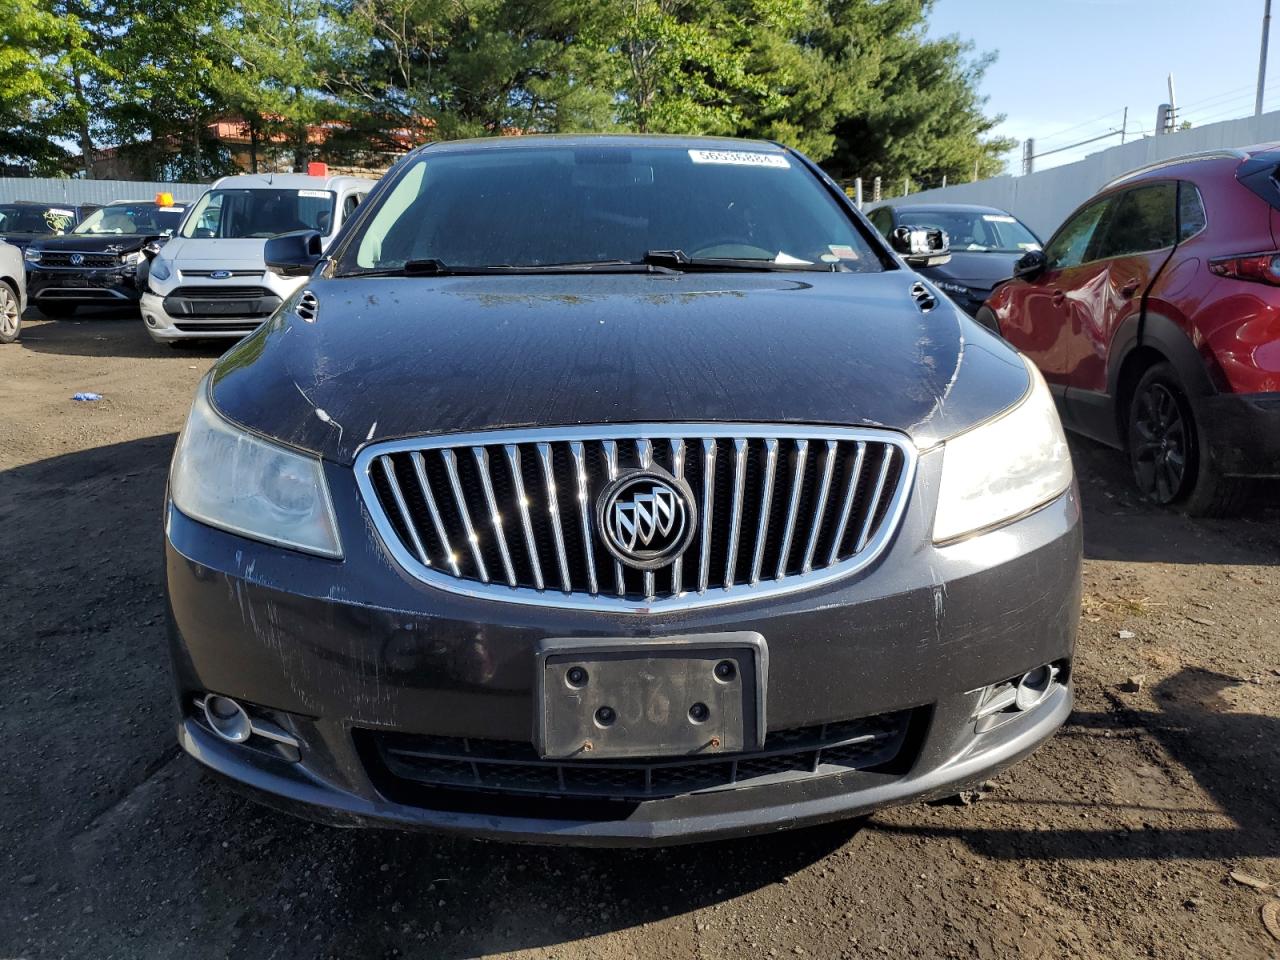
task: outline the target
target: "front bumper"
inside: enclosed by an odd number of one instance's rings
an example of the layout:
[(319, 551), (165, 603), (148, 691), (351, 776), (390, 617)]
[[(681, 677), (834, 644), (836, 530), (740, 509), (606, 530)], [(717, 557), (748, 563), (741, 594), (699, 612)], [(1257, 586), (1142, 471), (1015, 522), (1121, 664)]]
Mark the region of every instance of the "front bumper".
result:
[(1206, 424), (1211, 458), (1222, 473), (1229, 476), (1261, 478), (1280, 478), (1280, 393), (1238, 394), (1223, 393), (1200, 399), (1201, 419)]
[(72, 268), (42, 268), (27, 263), (27, 288), (29, 300), (37, 306), (45, 304), (62, 304), (70, 306), (128, 306), (137, 302), (140, 292), (136, 283), (136, 268), (132, 266), (103, 267), (80, 270)]
[[(1081, 537), (1078, 497), (1074, 489), (1032, 515), (989, 534), (941, 549), (928, 542), (940, 456), (921, 456), (913, 497), (894, 542), (869, 570), (833, 584), (768, 600), (648, 616), (565, 610), (474, 599), (424, 586), (400, 570), (371, 532), (349, 470), (325, 465), (347, 555), (341, 563), (292, 553), (208, 528), (168, 508), (167, 563), (172, 649), (180, 708), (179, 741), (196, 760), (254, 790), (266, 801), (328, 822), (426, 828), (504, 839), (607, 845), (659, 844), (756, 833), (851, 816), (891, 804), (957, 792), (1014, 762), (1051, 734), (1071, 711), (1070, 684), (1058, 684), (1042, 704), (979, 734), (974, 717), (986, 687), (1050, 662), (1069, 669), (1079, 613)], [(767, 723), (771, 733), (911, 709), (914, 719), (908, 741), (893, 763), (872, 769), (692, 792), (629, 803), (604, 800), (590, 804), (477, 792), (437, 803), (392, 784), (362, 745), (368, 736), (395, 733), (525, 743), (533, 739), (535, 653), (544, 639), (574, 637), (650, 637), (757, 631), (768, 643)], [(192, 703), (209, 691), (264, 709), (299, 742), (295, 760), (275, 750), (223, 743), (204, 724)]]
[[(184, 311), (180, 313), (174, 299), (147, 291), (141, 297), (141, 311), (146, 329), (155, 342), (204, 339), (240, 339), (254, 332), (280, 305), (282, 298), (273, 296), (252, 316), (238, 316), (231, 314), (204, 315), (192, 311), (188, 301), (182, 304)], [(264, 302), (268, 298), (256, 298)]]

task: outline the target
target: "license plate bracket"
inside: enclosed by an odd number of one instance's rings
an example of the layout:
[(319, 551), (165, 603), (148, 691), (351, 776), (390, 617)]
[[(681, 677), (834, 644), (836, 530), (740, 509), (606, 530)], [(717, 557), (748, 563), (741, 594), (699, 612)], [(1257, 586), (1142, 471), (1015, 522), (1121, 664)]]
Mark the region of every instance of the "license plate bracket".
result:
[(761, 634), (746, 631), (651, 638), (571, 638), (543, 640), (536, 653), (535, 746), (544, 758), (579, 760), (707, 755), (762, 749), (766, 726), (767, 647)]

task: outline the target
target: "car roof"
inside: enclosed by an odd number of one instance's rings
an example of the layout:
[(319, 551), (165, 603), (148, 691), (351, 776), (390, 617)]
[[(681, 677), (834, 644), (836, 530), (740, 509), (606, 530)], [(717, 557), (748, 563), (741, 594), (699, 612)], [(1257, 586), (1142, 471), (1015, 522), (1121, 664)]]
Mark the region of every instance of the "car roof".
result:
[(51, 201), (13, 200), (11, 201), (0, 201), (0, 205), (9, 206), (28, 206), (40, 208), (72, 208), (85, 206), (89, 204), (71, 202)]
[(1242, 163), (1259, 154), (1272, 153), (1280, 150), (1280, 143), (1272, 142), (1237, 148), (1210, 150), (1187, 154), (1154, 162), (1131, 170), (1111, 180), (1096, 192), (1101, 194), (1121, 186), (1149, 180), (1189, 177), (1196, 173), (1233, 170)]
[(770, 141), (711, 136), (700, 136), (669, 134), (534, 134), (532, 135), (491, 137), (433, 142), (417, 149), (429, 150), (434, 154), (442, 152), (470, 152), (478, 150), (515, 150), (550, 146), (574, 147), (578, 146), (619, 147), (661, 146), (679, 148), (740, 149), (747, 147), (754, 151), (779, 154), (787, 152), (785, 147)]
[(212, 189), (226, 188), (255, 189), (301, 189), (338, 190), (350, 186), (366, 186), (371, 187), (377, 182), (371, 179), (347, 176), (333, 176), (321, 177), (295, 173), (267, 173), (265, 174), (246, 174), (230, 176), (221, 178), (214, 183)]

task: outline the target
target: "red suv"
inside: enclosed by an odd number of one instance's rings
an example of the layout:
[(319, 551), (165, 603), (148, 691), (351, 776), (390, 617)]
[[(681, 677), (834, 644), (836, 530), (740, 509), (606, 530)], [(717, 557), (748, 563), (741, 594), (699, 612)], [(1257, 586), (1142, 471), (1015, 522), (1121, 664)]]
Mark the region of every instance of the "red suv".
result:
[(1247, 503), (1253, 478), (1280, 477), (1280, 168), (1280, 145), (1184, 157), (1150, 166), (1118, 178), (1070, 216), (1042, 251), (1029, 252), (1017, 262), (1014, 279), (996, 288), (977, 316), (1038, 364), (1056, 398), (1066, 427), (1128, 452), (1137, 485), (1147, 498), (1205, 516), (1235, 513)]

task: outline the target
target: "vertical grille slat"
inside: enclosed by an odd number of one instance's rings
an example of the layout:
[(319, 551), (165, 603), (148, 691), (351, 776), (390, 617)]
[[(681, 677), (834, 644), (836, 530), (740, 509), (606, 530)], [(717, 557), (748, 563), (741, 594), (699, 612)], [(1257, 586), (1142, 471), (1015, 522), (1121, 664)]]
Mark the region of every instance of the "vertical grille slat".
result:
[(571, 593), (572, 589), (561, 519), (552, 457), (551, 444), (539, 441), (537, 448), (543, 471), (546, 487), (546, 508), (551, 521), (562, 588), (565, 593)]
[(390, 457), (380, 457), (379, 461), (390, 489), (401, 518), (409, 534), (416, 553), (421, 562), (426, 566), (430, 566), (430, 561), (409, 511), (407, 503), (395, 474), (394, 463)]
[(701, 528), (699, 566), (698, 593), (705, 594), (709, 582), (712, 509), (714, 498), (715, 463), (717, 447), (715, 439), (704, 439), (702, 443), (703, 451), (703, 483), (701, 505)]
[(589, 499), (589, 484), (583, 442), (574, 440), (570, 445), (575, 470), (577, 485), (576, 493), (587, 568), (589, 591), (594, 597), (599, 591), (594, 554), (594, 540)]
[(458, 578), (461, 573), (445, 527), (428, 479), (422, 453), (415, 451), (410, 455), (421, 493), (428, 508), (436, 534), (442, 545), (446, 561), (453, 575)]
[(486, 448), (478, 446), (472, 448), (473, 453), (481, 480), (487, 506), (489, 511), (491, 524), (499, 550), (506, 579), (511, 587), (517, 586), (517, 580), (511, 558), (503, 525), (503, 519), (493, 489), (489, 467), (489, 456)]
[[(680, 438), (671, 439), (672, 474), (676, 479), (684, 480), (685, 442)], [(671, 589), (673, 596), (679, 596), (683, 591), (682, 585), (683, 567), (683, 554), (673, 561), (671, 575), (672, 584)]]
[(743, 438), (734, 438), (733, 485), (733, 495), (730, 519), (729, 541), (726, 558), (724, 582), (725, 590), (730, 588), (734, 585), (742, 518), (743, 498), (745, 486), (746, 470), (747, 440)]
[(769, 526), (771, 507), (774, 489), (778, 448), (778, 439), (768, 438), (764, 441), (765, 456), (764, 475), (762, 485), (759, 516), (749, 584), (754, 586), (760, 582), (760, 577)]
[(513, 486), (526, 542), (526, 546), (536, 590), (541, 591), (545, 589), (545, 585), (529, 509), (529, 502), (524, 486), (520, 462), (520, 454), (517, 444), (505, 444), (504, 449), (512, 477)]
[(880, 500), (883, 494), (893, 459), (893, 447), (886, 446), (882, 455), (882, 462), (875, 488), (865, 512), (865, 516), (855, 549), (855, 553), (864, 549), (873, 528), (873, 523), (877, 514)]
[(467, 504), (467, 500), (459, 476), (456, 452), (450, 448), (441, 453), (455, 500), (455, 505), (461, 518), (471, 554), (481, 582), (488, 584), (490, 580), (479, 543), (479, 537), (473, 524)]
[(808, 450), (808, 440), (797, 440), (794, 458), (788, 510), (778, 562), (774, 579), (782, 579), (785, 575), (798, 517), (798, 510), (803, 487), (803, 482)]
[[(902, 516), (915, 472), (916, 452), (907, 439), (888, 430), (755, 424), (648, 424), (508, 430), (372, 444), (357, 455), (356, 480), (379, 535), (404, 570), (435, 587), (509, 601), (630, 612), (702, 606), (776, 594), (860, 570), (883, 551)], [(600, 503), (607, 486), (626, 480), (624, 509), (639, 511), (663, 502), (630, 482), (637, 471), (674, 488), (661, 494), (686, 499), (684, 550), (649, 568), (628, 552), (654, 542), (655, 522), (670, 523), (671, 512), (634, 514), (649, 526), (633, 528), (627, 512), (625, 533), (606, 531), (613, 503)], [(669, 527), (658, 527), (662, 536), (676, 537)]]
[[(613, 441), (604, 441), (603, 448), (605, 453), (607, 466), (607, 480), (612, 481), (618, 477), (619, 471), (617, 444)], [(614, 564), (615, 582), (617, 595), (622, 598), (625, 594), (625, 579), (621, 563), (615, 559)]]
[(818, 540), (823, 528), (823, 521), (836, 461), (837, 445), (836, 441), (827, 441), (821, 476), (820, 487), (817, 497), (817, 502), (812, 512), (812, 522), (801, 570), (804, 575), (810, 573), (813, 568), (812, 563)]

